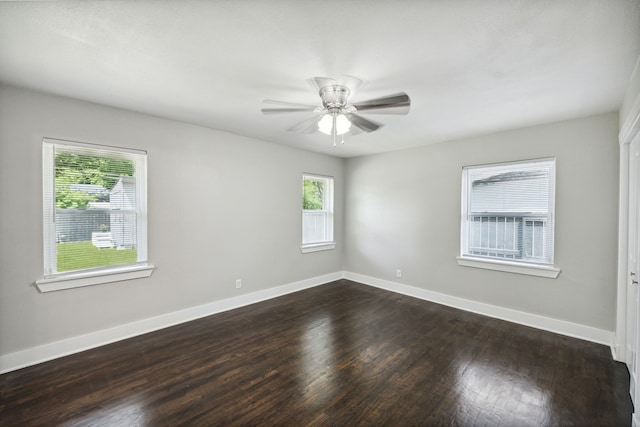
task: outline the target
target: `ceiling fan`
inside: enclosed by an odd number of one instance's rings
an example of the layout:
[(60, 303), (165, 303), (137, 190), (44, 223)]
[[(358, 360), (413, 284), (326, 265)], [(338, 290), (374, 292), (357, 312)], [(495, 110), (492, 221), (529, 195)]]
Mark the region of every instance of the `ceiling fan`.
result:
[(321, 132), (333, 137), (335, 147), (337, 135), (342, 135), (342, 143), (344, 143), (344, 134), (348, 133), (354, 135), (373, 132), (381, 128), (382, 124), (363, 117), (359, 114), (408, 114), (410, 107), (410, 98), (406, 93), (402, 92), (384, 97), (377, 98), (359, 102), (349, 103), (349, 98), (358, 87), (362, 84), (362, 80), (349, 76), (343, 76), (338, 80), (326, 77), (314, 77), (308, 80), (316, 88), (321, 99), (321, 105), (308, 105), (268, 99), (264, 100), (263, 103), (281, 106), (277, 108), (263, 108), (261, 113), (272, 114), (296, 112), (314, 112), (314, 116), (287, 129), (289, 131), (308, 133)]

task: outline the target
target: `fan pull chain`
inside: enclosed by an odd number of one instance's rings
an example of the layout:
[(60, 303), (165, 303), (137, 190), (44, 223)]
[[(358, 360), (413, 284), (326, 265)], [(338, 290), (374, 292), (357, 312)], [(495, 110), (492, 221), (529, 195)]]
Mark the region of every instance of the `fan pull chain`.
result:
[(334, 148), (336, 145), (337, 127), (336, 126), (336, 115), (333, 115), (332, 123), (333, 143)]

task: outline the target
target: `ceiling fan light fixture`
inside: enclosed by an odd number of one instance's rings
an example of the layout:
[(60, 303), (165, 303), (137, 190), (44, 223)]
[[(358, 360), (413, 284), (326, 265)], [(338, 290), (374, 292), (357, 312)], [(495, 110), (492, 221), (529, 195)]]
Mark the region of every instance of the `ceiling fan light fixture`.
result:
[(348, 119), (344, 114), (332, 115), (334, 114), (326, 113), (321, 119), (318, 123), (318, 130), (323, 133), (330, 136), (334, 134), (334, 126), (335, 128), (335, 135), (341, 135), (347, 133), (351, 127), (351, 123)]
[(323, 133), (327, 135), (332, 135), (333, 122), (333, 118), (331, 114), (325, 114), (318, 123), (318, 130)]
[(341, 135), (348, 132), (349, 131), (351, 126), (351, 122), (348, 119), (344, 114), (341, 114), (336, 117), (335, 125), (336, 127), (336, 133), (337, 135)]

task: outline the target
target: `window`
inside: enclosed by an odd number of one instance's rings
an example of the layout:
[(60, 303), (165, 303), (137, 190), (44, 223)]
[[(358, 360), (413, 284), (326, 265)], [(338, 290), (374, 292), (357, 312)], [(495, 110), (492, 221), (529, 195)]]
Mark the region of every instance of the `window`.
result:
[(44, 262), (44, 279), (36, 282), (41, 291), (56, 290), (146, 276), (150, 275), (152, 266), (147, 265), (146, 218), (146, 152), (121, 149), (49, 139), (45, 139), (43, 145)]
[(333, 239), (333, 178), (313, 175), (307, 175), (303, 175), (302, 188), (302, 252), (310, 252), (336, 248)]
[[(555, 159), (543, 159), (530, 161), (480, 166), (464, 167), (462, 177), (462, 203), (461, 256), (458, 260), (472, 259), (492, 262), (493, 266), (499, 264), (528, 267), (524, 274), (538, 274), (534, 270), (552, 270), (552, 275), (559, 271), (553, 268), (554, 256), (554, 221)], [(483, 268), (494, 268), (490, 266), (470, 265)], [(501, 270), (516, 272), (511, 269), (495, 268)], [(548, 275), (547, 271), (540, 275)]]

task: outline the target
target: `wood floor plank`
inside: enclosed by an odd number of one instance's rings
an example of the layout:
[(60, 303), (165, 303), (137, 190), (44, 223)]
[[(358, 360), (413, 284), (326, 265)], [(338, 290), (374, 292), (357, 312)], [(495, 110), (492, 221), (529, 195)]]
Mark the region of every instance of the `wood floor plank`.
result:
[(81, 426), (342, 425), (547, 426), (557, 425), (594, 426), (630, 426), (632, 408), (628, 393), (629, 380), (625, 365), (613, 361), (607, 347), (450, 308), (344, 280), (339, 281), (176, 326), (6, 374), (0, 376), (0, 425), (15, 426)]

